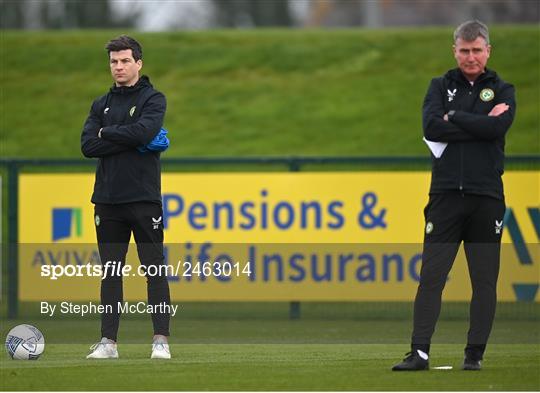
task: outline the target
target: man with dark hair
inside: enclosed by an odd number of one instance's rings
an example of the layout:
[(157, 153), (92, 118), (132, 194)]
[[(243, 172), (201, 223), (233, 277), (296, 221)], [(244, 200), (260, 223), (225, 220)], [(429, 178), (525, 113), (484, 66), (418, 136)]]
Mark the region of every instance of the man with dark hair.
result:
[[(106, 44), (114, 84), (107, 93), (93, 102), (81, 135), (81, 150), (85, 157), (98, 158), (94, 190), (91, 200), (95, 205), (95, 224), (99, 251), (105, 274), (101, 282), (101, 303), (105, 309), (101, 316), (101, 341), (93, 346), (88, 358), (118, 358), (116, 342), (121, 308), (123, 302), (123, 283), (120, 269), (124, 264), (132, 231), (141, 263), (145, 268), (164, 265), (160, 159), (160, 152), (140, 148), (148, 145), (160, 132), (166, 109), (165, 95), (153, 89), (147, 76), (138, 77), (142, 66), (142, 49), (137, 41), (127, 36), (120, 36)], [(168, 344), (170, 312), (170, 295), (165, 269), (156, 269), (159, 274), (146, 274), (148, 303), (151, 307), (154, 332), (151, 358), (171, 358)]]
[(394, 371), (428, 370), (430, 343), (440, 311), (442, 292), (459, 247), (463, 241), (473, 290), (470, 308), (470, 324), (463, 366), (463, 370), (479, 370), (494, 318), (496, 303), (496, 289), (500, 259), (500, 246), (505, 205), (502, 180), (504, 157), (505, 136), (513, 121), (516, 107), (514, 87), (500, 79), (495, 72), (486, 68), (491, 49), (488, 28), (477, 20), (462, 23), (455, 31), (453, 51), (458, 67), (431, 81), (423, 106), (423, 124), (425, 140), (432, 150), (432, 174), (429, 201), (424, 211), (425, 225), (423, 256), (419, 285), (414, 306), (414, 325), (411, 343), (411, 351), (403, 361), (393, 367)]
[(105, 48), (110, 56), (110, 52), (118, 52), (124, 50), (131, 49), (133, 59), (137, 62), (142, 59), (142, 48), (140, 44), (134, 39), (128, 36), (122, 35), (117, 38), (112, 40), (108, 42)]

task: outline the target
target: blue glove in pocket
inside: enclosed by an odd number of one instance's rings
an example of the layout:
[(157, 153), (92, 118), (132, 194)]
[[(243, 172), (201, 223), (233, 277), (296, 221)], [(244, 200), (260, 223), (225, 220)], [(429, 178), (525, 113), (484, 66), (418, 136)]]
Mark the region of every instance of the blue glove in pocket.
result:
[(145, 153), (150, 151), (157, 152), (164, 152), (169, 146), (169, 140), (166, 136), (168, 132), (165, 128), (161, 128), (158, 134), (154, 138), (151, 142), (144, 146), (137, 147), (140, 153)]

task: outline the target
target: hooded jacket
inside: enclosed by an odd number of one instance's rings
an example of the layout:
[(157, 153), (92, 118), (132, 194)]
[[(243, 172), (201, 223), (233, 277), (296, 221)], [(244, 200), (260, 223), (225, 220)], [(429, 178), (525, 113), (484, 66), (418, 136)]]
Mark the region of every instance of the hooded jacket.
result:
[[(136, 202), (153, 202), (161, 204), (161, 172), (159, 152), (139, 152), (137, 147), (147, 145), (159, 132), (162, 126), (166, 108), (165, 95), (153, 89), (148, 77), (142, 76), (134, 86), (126, 87), (113, 86), (107, 94), (95, 100), (92, 105), (81, 135), (81, 150), (85, 157), (98, 158), (93, 196), (90, 200), (94, 203), (114, 204)], [(97, 134), (102, 127), (101, 138)]]
[[(514, 87), (500, 79), (495, 72), (487, 69), (476, 80), (472, 85), (464, 76), (458, 67), (447, 72), (444, 76), (432, 79), (423, 104), (423, 126), (425, 139), (436, 142), (448, 142), (447, 146), (440, 158), (435, 158), (432, 154), (432, 173), (430, 194), (454, 191), (470, 194), (484, 195), (504, 200), (503, 184), (501, 177), (504, 171), (504, 158), (505, 136), (513, 121), (516, 108)], [(499, 103), (509, 104), (509, 109), (498, 116), (487, 116), (492, 108)], [(448, 114), (448, 122), (443, 119), (444, 114)]]

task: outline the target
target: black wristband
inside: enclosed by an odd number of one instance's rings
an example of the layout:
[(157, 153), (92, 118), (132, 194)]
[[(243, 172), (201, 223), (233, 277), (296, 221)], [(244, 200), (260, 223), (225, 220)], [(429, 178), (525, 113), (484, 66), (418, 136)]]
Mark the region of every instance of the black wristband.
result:
[(450, 110), (447, 114), (448, 120), (452, 120), (451, 119), (454, 115), (456, 111), (454, 110)]

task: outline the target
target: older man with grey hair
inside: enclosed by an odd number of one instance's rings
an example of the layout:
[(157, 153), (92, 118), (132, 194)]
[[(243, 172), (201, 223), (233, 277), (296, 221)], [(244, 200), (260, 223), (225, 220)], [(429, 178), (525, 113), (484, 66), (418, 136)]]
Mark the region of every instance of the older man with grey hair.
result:
[(513, 121), (516, 107), (513, 86), (505, 82), (493, 71), (485, 68), (491, 52), (487, 25), (475, 20), (462, 23), (454, 32), (453, 54), (458, 67), (449, 71), (443, 76), (432, 79), (423, 104), (423, 120), (424, 138), (432, 152), (432, 174), (428, 205), (424, 208), (425, 224), (424, 243), (419, 285), (414, 305), (414, 324), (411, 342), (411, 350), (403, 361), (393, 367), (394, 371), (428, 370), (431, 339), (440, 313), (442, 292), (460, 245), (463, 241), (472, 287), (472, 297), (470, 307), (470, 321), (463, 370), (479, 370), (493, 322), (496, 304), (496, 288), (499, 270), (501, 238), (505, 205), (502, 178), (504, 163), (505, 136)]

